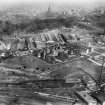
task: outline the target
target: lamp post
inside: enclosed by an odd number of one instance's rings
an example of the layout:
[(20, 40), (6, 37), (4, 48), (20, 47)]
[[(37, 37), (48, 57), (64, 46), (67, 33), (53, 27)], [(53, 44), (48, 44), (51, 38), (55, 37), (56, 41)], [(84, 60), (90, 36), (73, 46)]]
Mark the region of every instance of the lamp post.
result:
[(99, 86), (101, 85), (102, 81), (102, 75), (104, 67), (105, 61), (105, 54), (103, 54), (102, 66), (101, 67), (99, 78), (98, 82)]

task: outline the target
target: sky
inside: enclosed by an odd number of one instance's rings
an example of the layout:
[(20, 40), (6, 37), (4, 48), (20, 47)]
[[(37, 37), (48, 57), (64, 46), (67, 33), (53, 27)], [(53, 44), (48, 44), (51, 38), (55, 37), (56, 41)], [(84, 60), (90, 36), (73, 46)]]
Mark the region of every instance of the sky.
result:
[(105, 0), (0, 0), (0, 4), (9, 4), (7, 3), (12, 4), (13, 4), (25, 2), (25, 3), (28, 2), (26, 3), (31, 2), (52, 2), (65, 3), (63, 2), (70, 3), (94, 3), (98, 1), (98, 2), (101, 1), (99, 2), (104, 2)]
[[(48, 0), (0, 0), (0, 2), (12, 2), (10, 3), (15, 2), (20, 2), (24, 1), (25, 2), (29, 2), (31, 1), (34, 2), (32, 1), (37, 2), (39, 1), (40, 2), (46, 1), (50, 1)], [(70, 2), (73, 1), (71, 2), (75, 2), (80, 1), (78, 2), (82, 1), (82, 2), (85, 1), (86, 2), (87, 1), (91, 1), (89, 0), (56, 0), (54, 1), (59, 1), (64, 2), (64, 1), (68, 2), (66, 1)], [(92, 1), (96, 1), (97, 0), (90, 0)], [(52, 0), (52, 1), (53, 1), (54, 0)]]
[(49, 3), (47, 2), (52, 3), (55, 4), (53, 3), (58, 4), (65, 4), (70, 5), (68, 4), (73, 5), (87, 6), (101, 5), (105, 4), (105, 0), (0, 0), (0, 5), (1, 7), (11, 5), (21, 4), (24, 3), (38, 3), (36, 2), (41, 3), (45, 2)]

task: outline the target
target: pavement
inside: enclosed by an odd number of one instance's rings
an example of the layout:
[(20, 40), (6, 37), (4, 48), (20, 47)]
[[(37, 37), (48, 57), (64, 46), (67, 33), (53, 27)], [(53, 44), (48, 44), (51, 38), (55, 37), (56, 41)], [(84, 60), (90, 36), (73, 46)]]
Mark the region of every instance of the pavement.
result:
[[(100, 63), (90, 58), (87, 59), (96, 65), (101, 66), (102, 66), (102, 63)], [(105, 64), (103, 65), (104, 67), (105, 65)]]

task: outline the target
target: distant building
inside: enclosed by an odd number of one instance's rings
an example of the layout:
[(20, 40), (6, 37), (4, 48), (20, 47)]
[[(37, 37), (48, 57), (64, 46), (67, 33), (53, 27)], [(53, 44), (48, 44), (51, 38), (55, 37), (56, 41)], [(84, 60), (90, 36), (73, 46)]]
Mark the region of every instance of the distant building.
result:
[(37, 18), (44, 19), (53, 19), (59, 16), (59, 13), (54, 11), (53, 10), (51, 7), (51, 5), (49, 5), (47, 10), (46, 11), (39, 14), (37, 14)]

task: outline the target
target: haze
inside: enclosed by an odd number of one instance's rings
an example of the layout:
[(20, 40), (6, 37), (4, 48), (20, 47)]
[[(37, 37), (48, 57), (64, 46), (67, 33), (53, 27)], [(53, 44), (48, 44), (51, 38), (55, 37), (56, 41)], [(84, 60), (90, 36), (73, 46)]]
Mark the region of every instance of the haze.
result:
[[(65, 8), (66, 6), (64, 5), (71, 6), (77, 6), (84, 7), (88, 7), (92, 8), (90, 7), (94, 8), (93, 7), (102, 5), (102, 7), (105, 3), (105, 0), (0, 0), (0, 8), (2, 8), (2, 9), (9, 6), (21, 4), (26, 4), (31, 3), (29, 4), (33, 3), (31, 4), (35, 3), (33, 4), (38, 3), (52, 3), (56, 5), (62, 5), (62, 3)], [(42, 5), (41, 8), (43, 8)]]

